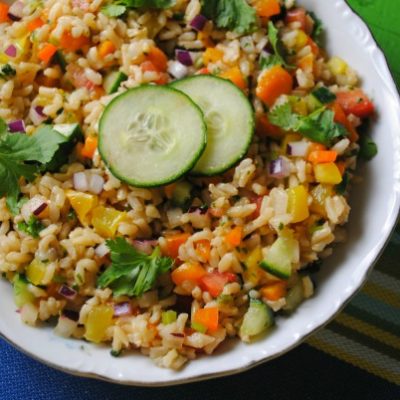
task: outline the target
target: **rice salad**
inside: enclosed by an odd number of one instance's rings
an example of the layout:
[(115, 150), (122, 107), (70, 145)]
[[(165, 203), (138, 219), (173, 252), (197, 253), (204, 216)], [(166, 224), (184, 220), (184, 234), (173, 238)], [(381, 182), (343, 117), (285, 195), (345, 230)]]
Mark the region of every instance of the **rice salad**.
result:
[(362, 90), (356, 73), (342, 58), (328, 56), (323, 49), (323, 22), (292, 0), (17, 0), (10, 5), (0, 2), (0, 253), (0, 272), (13, 285), (16, 308), (24, 323), (37, 327), (52, 323), (56, 335), (110, 345), (111, 356), (130, 356), (135, 349), (150, 357), (159, 367), (178, 369), (201, 354), (212, 354), (225, 339), (238, 337), (247, 343), (267, 336), (277, 318), (285, 318), (315, 292), (312, 275), (332, 252), (333, 245), (346, 239), (345, 225), (349, 216), (348, 192), (359, 158), (370, 160), (378, 149), (364, 131), (364, 125), (374, 113), (374, 104)]

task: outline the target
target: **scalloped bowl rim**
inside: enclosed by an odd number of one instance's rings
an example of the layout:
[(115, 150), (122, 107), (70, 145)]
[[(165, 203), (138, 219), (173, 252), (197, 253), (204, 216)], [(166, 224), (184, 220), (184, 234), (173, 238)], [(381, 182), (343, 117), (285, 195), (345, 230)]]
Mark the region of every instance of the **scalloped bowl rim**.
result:
[[(364, 236), (357, 219), (351, 217), (350, 222), (351, 254), (341, 246), (335, 249), (336, 259), (336, 270), (334, 256), (326, 263), (330, 265), (321, 277), (322, 289), (325, 285), (341, 288), (334, 293), (327, 293), (328, 289), (322, 290), (312, 299), (302, 304), (297, 312), (289, 318), (278, 320), (278, 327), (266, 338), (249, 346), (237, 341), (228, 343), (229, 351), (219, 351), (214, 356), (202, 357), (189, 363), (182, 371), (177, 372), (160, 369), (139, 353), (119, 359), (111, 358), (107, 349), (80, 342), (58, 338), (48, 329), (36, 329), (25, 326), (21, 323), (12, 303), (10, 285), (0, 280), (0, 292), (5, 292), (4, 299), (0, 304), (0, 335), (21, 351), (50, 366), (71, 374), (104, 380), (116, 383), (139, 386), (165, 386), (192, 382), (229, 375), (244, 371), (283, 354), (300, 344), (309, 336), (332, 320), (361, 287), (385, 246), (396, 223), (400, 208), (400, 99), (384, 55), (366, 25), (344, 0), (325, 2), (317, 0), (302, 0), (303, 4), (309, 9), (317, 12), (328, 28), (328, 36), (344, 39), (343, 50), (345, 57), (358, 73), (360, 69), (367, 91), (375, 94), (381, 118), (377, 122), (377, 132), (388, 132), (393, 145), (388, 145), (381, 136), (376, 138), (381, 152), (367, 172), (372, 177), (380, 179), (364, 179), (369, 182), (362, 185), (368, 189), (358, 191), (357, 205), (363, 204), (363, 195), (372, 193), (368, 185), (375, 185), (372, 189), (383, 189), (379, 195), (372, 194), (371, 205), (366, 203), (370, 213), (361, 214), (362, 205), (353, 210), (370, 230)], [(338, 20), (327, 23), (325, 14)], [(382, 178), (378, 173), (379, 167), (385, 170)], [(378, 216), (383, 222), (375, 226)], [(321, 310), (323, 301), (327, 309)], [(353, 238), (358, 234), (362, 235), (360, 239)], [(352, 267), (345, 272), (338, 270)], [(347, 274), (347, 280), (340, 277)], [(332, 45), (328, 39), (328, 49)], [(354, 261), (345, 261), (354, 257)], [(351, 35), (355, 37), (346, 41)]]

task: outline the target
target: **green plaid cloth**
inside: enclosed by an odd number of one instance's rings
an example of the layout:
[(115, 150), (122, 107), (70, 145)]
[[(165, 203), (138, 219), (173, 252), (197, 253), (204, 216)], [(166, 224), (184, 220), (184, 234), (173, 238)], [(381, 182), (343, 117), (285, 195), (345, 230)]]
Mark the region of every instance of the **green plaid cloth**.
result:
[[(379, 261), (362, 291), (328, 327), (315, 334), (308, 342), (312, 346), (341, 360), (349, 363), (396, 384), (400, 385), (400, 252), (400, 226), (399, 224), (385, 252)], [(399, 49), (400, 39), (400, 0), (348, 0), (349, 4), (369, 25), (376, 39), (385, 53), (398, 86), (400, 89), (400, 53)]]

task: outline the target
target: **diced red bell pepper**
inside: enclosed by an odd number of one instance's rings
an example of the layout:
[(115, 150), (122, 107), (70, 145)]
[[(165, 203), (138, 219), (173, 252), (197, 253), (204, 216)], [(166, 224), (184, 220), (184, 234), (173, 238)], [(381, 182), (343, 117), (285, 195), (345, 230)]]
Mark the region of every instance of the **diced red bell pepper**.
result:
[(369, 116), (374, 113), (375, 107), (373, 103), (365, 93), (360, 89), (356, 89), (346, 92), (341, 92), (337, 93), (337, 101), (343, 109), (346, 114), (353, 114), (360, 118), (365, 118)]

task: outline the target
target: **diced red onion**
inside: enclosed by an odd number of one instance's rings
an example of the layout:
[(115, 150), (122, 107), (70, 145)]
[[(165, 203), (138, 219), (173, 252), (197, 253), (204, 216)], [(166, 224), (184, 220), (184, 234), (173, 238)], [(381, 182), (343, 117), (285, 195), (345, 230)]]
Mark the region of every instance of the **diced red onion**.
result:
[(78, 172), (73, 175), (73, 183), (75, 190), (81, 191), (83, 192), (88, 191), (88, 180), (86, 174), (83, 172)]
[(287, 146), (287, 153), (292, 156), (299, 157), (304, 157), (307, 155), (309, 147), (309, 143), (304, 141), (298, 141), (296, 142), (289, 142)]
[(207, 18), (204, 16), (200, 14), (199, 14), (190, 22), (190, 26), (195, 30), (198, 31), (202, 31), (204, 27), (207, 22)]
[(17, 48), (13, 45), (9, 45), (5, 51), (5, 54), (8, 56), (13, 58), (16, 57), (17, 53)]
[(279, 159), (274, 160), (269, 163), (269, 175), (274, 178), (281, 179), (289, 176), (290, 172), (290, 165), (288, 160), (282, 157), (277, 158)]
[(103, 244), (98, 245), (95, 250), (95, 254), (100, 258), (102, 258), (109, 254), (110, 252), (109, 248), (108, 247), (105, 243), (101, 243)]
[(171, 61), (168, 66), (168, 70), (169, 74), (173, 76), (174, 78), (179, 79), (186, 77), (188, 74), (188, 68), (184, 65), (178, 61)]
[(24, 120), (17, 120), (13, 121), (8, 124), (8, 128), (11, 133), (22, 132), (20, 133), (25, 133), (26, 131)]
[(19, 21), (21, 20), (23, 16), (23, 12), (24, 4), (20, 1), (15, 1), (10, 7), (8, 11), (8, 16), (11, 20), (15, 21)]
[(206, 206), (202, 206), (204, 207), (190, 207), (188, 211), (188, 213), (195, 213), (200, 215), (204, 215), (207, 214), (208, 210), (208, 207)]
[(133, 243), (133, 247), (138, 251), (149, 255), (150, 254), (153, 252), (155, 246), (156, 247), (158, 245), (158, 241), (154, 240), (134, 240)]
[(129, 316), (133, 314), (133, 309), (131, 303), (127, 302), (122, 302), (124, 303), (118, 303), (114, 304), (113, 309), (114, 307), (114, 317), (118, 317)]
[(73, 289), (65, 285), (62, 285), (59, 290), (58, 293), (62, 296), (69, 300), (73, 300), (76, 298), (77, 294), (77, 292)]
[(97, 195), (101, 193), (103, 190), (104, 184), (105, 182), (103, 177), (97, 174), (92, 174), (89, 179), (88, 190), (92, 193)]
[(48, 204), (44, 202), (43, 203), (38, 206), (38, 207), (34, 209), (32, 213), (34, 214), (32, 215), (39, 216), (48, 206)]
[(178, 50), (180, 49), (176, 50), (176, 57), (178, 61), (182, 64), (186, 66), (190, 66), (193, 65), (193, 60), (191, 55), (189, 51), (185, 50)]
[(32, 122), (35, 126), (37, 126), (44, 122), (47, 118), (43, 111), (43, 107), (39, 106), (34, 106), (36, 107), (31, 107), (29, 113), (29, 117)]

